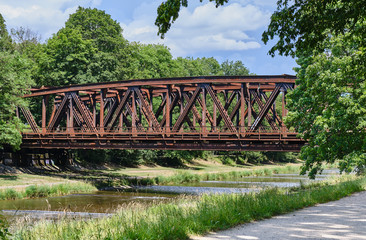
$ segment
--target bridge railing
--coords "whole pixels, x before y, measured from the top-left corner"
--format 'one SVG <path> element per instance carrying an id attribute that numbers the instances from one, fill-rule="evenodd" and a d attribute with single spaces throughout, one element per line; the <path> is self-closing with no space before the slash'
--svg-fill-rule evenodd
<path id="1" fill-rule="evenodd" d="M 36 133 L 32 132 L 31 129 L 27 129 L 22 133 L 24 139 L 71 139 L 98 139 L 102 138 L 109 139 L 134 139 L 157 140 L 163 139 L 167 140 L 172 139 L 201 140 L 207 139 L 216 140 L 238 139 L 249 138 L 257 139 L 275 137 L 279 139 L 297 135 L 296 131 L 291 131 L 284 127 L 277 128 L 269 127 L 264 127 L 262 126 L 255 130 L 251 129 L 251 127 L 236 127 L 234 132 L 223 126 L 215 127 L 208 126 L 206 127 L 199 126 L 193 127 L 183 127 L 179 130 L 175 131 L 171 128 L 162 128 L 161 131 L 157 131 L 147 126 L 134 128 L 129 127 L 109 129 L 99 128 L 90 129 L 82 128 L 68 128 L 64 127 L 55 129 L 51 131 Z"/>

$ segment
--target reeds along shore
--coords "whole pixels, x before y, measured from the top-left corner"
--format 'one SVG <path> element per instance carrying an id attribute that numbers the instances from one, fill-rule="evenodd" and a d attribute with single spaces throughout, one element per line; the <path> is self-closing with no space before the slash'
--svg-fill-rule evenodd
<path id="1" fill-rule="evenodd" d="M 18 190 L 11 188 L 7 188 L 0 191 L 0 200 L 7 200 L 27 198 L 47 197 L 52 196 L 59 196 L 76 193 L 83 193 L 92 192 L 98 190 L 90 184 L 81 182 L 76 182 L 74 183 L 64 183 L 52 185 L 32 185 L 27 187 L 23 190 Z"/>
<path id="2" fill-rule="evenodd" d="M 188 239 L 190 235 L 204 234 L 209 231 L 229 228 L 238 224 L 266 218 L 317 204 L 342 198 L 356 192 L 365 190 L 366 182 L 366 177 L 348 177 L 336 181 L 319 183 L 297 188 L 291 190 L 275 188 L 262 191 L 260 193 L 238 194 L 204 195 L 199 198 L 183 198 L 172 203 L 163 203 L 150 207 L 137 206 L 131 209 L 122 209 L 115 215 L 109 218 L 97 219 L 87 221 L 63 220 L 56 222 L 41 222 L 32 227 L 23 227 L 13 234 L 13 239 L 131 239 Z"/>
<path id="3" fill-rule="evenodd" d="M 205 181 L 212 180 L 216 180 L 237 179 L 250 176 L 270 176 L 274 174 L 299 173 L 301 166 L 299 165 L 289 165 L 285 166 L 266 167 L 250 170 L 248 170 L 212 173 L 194 173 L 190 171 L 184 170 L 176 172 L 173 176 L 161 176 L 155 177 L 137 178 L 129 177 L 131 178 L 120 179 L 106 183 L 108 185 L 154 185 L 173 184 L 177 184 L 193 182 Z"/>

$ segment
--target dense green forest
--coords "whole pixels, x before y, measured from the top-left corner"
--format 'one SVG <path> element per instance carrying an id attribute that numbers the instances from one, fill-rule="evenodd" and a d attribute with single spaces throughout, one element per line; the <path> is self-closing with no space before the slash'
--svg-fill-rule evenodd
<path id="1" fill-rule="evenodd" d="M 1 50 L 0 61 L 7 64 L 1 64 L 0 69 L 1 73 L 0 80 L 1 84 L 0 95 L 0 145 L 10 144 L 14 149 L 18 149 L 21 142 L 21 137 L 19 132 L 23 126 L 15 114 L 16 106 L 26 106 L 40 112 L 38 104 L 19 98 L 31 87 L 54 86 L 61 86 L 75 84 L 115 81 L 119 80 L 161 78 L 191 76 L 226 75 L 250 75 L 249 71 L 241 61 L 225 61 L 220 64 L 215 58 L 184 58 L 180 57 L 173 59 L 169 49 L 165 45 L 151 44 L 142 44 L 138 42 L 130 42 L 123 37 L 123 31 L 119 23 L 112 19 L 110 15 L 101 10 L 79 7 L 75 13 L 71 14 L 64 27 L 56 33 L 44 43 L 39 42 L 40 37 L 31 30 L 21 26 L 9 32 L 1 15 L 0 21 L 1 39 L 0 46 Z M 97 164 L 110 163 L 132 166 L 144 164 L 179 165 L 185 161 L 189 161 L 195 158 L 208 158 L 213 152 L 191 151 L 118 150 L 79 150 L 74 152 L 75 158 L 81 161 Z M 273 161 L 292 161 L 296 158 L 292 154 L 272 153 L 265 153 L 237 152 L 228 154 L 220 153 L 214 153 L 221 155 L 224 162 L 231 164 L 257 163 Z"/>

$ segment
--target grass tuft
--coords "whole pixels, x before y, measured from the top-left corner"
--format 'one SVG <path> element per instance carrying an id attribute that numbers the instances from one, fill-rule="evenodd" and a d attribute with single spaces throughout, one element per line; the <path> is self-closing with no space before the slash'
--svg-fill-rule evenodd
<path id="1" fill-rule="evenodd" d="M 96 191 L 98 190 L 90 184 L 81 182 L 75 183 L 65 183 L 54 185 L 33 185 L 29 186 L 24 190 L 17 191 L 17 190 L 10 188 L 5 189 L 0 191 L 0 200 L 10 200 L 26 198 L 48 197 L 51 196 L 58 196 L 76 193 L 84 193 Z"/>

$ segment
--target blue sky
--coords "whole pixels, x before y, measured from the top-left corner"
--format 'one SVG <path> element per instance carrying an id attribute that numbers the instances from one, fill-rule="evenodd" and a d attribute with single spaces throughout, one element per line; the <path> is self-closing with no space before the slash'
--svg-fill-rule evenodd
<path id="1" fill-rule="evenodd" d="M 296 64 L 295 60 L 289 57 L 277 56 L 273 58 L 267 54 L 271 43 L 266 46 L 261 41 L 261 35 L 269 23 L 271 14 L 276 8 L 276 0 L 231 0 L 223 7 L 215 8 L 214 4 L 206 0 L 201 3 L 197 0 L 189 0 L 189 7 L 182 10 L 179 18 L 174 24 L 163 41 L 157 35 L 157 28 L 154 24 L 156 16 L 156 9 L 163 0 L 11 0 L 0 0 L 0 12 L 5 19 L 8 29 L 19 27 L 27 27 L 41 35 L 43 42 L 63 27 L 70 14 L 74 13 L 78 6 L 97 8 L 103 10 L 120 23 L 124 30 L 123 35 L 128 41 L 137 41 L 143 43 L 160 43 L 169 47 L 174 57 L 214 57 L 220 62 L 227 60 L 241 60 L 253 74 L 294 74 L 293 68 Z"/>

